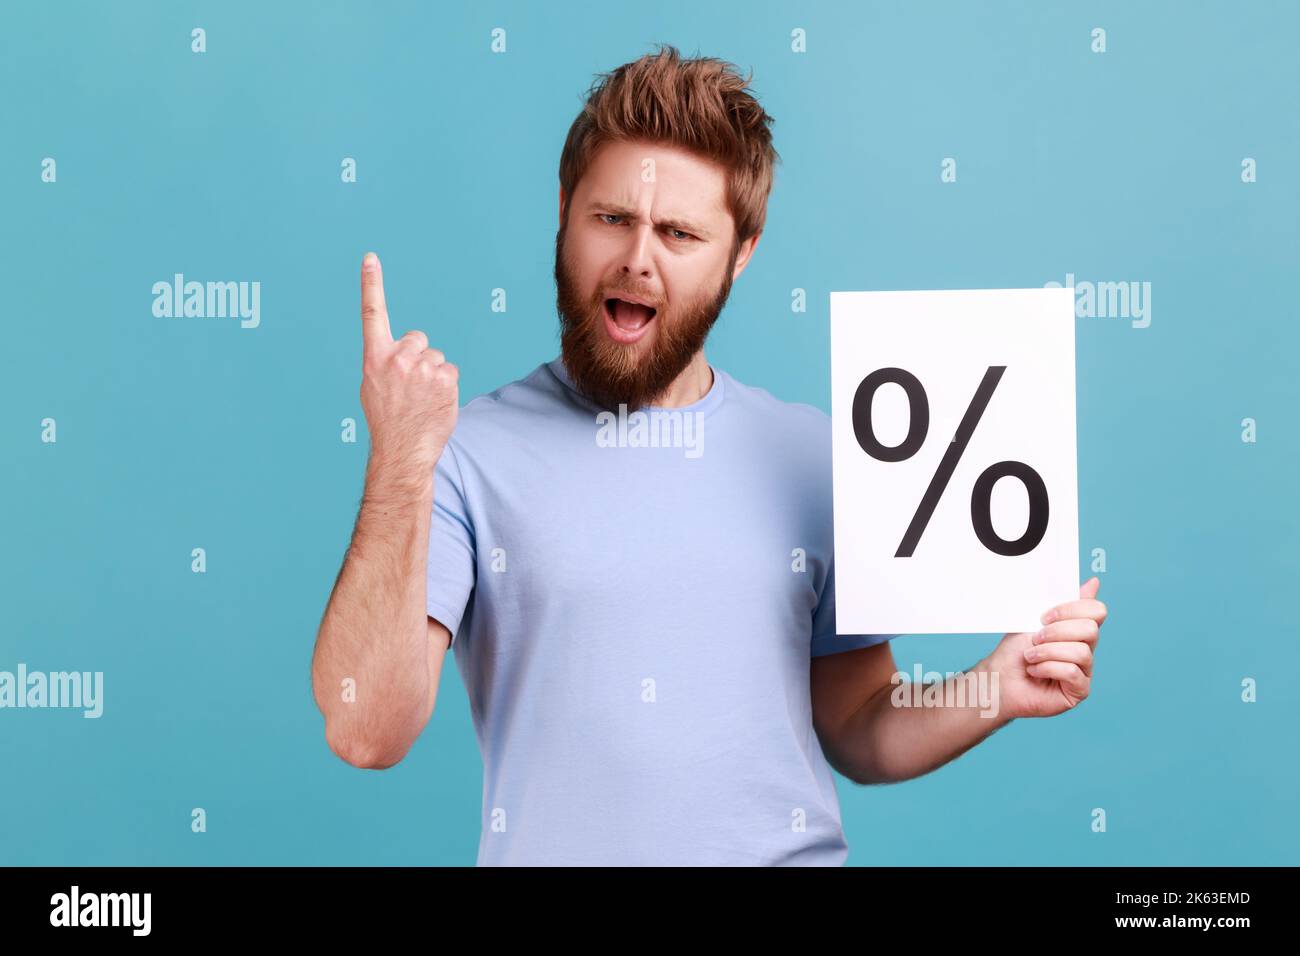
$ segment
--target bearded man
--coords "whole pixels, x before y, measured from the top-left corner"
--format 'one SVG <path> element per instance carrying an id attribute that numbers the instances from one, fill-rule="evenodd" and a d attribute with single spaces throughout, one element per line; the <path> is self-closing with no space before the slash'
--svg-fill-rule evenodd
<path id="1" fill-rule="evenodd" d="M 317 638 L 312 677 L 330 748 L 355 767 L 386 768 L 400 761 L 432 716 L 445 654 L 452 647 L 468 696 L 484 766 L 479 865 L 840 865 L 848 856 L 832 766 L 856 783 L 904 780 L 941 766 L 1016 716 L 1064 711 L 1087 671 L 1095 621 L 1062 619 L 1051 633 L 1063 671 L 1034 670 L 1025 655 L 1031 634 L 1010 635 L 980 667 L 1001 670 L 1001 716 L 889 706 L 895 666 L 887 635 L 836 635 L 830 421 L 814 406 L 784 402 L 708 363 L 702 348 L 763 230 L 776 161 L 767 116 L 731 65 L 709 58 L 683 59 L 670 47 L 618 68 L 593 87 L 561 153 L 555 269 L 562 352 L 527 375 L 459 407 L 458 369 L 417 330 L 392 339 L 378 258 L 367 254 L 362 267 L 363 405 L 372 441 L 361 513 Z M 608 441 L 610 415 L 684 415 L 707 440 L 691 455 L 674 442 Z M 1087 599 L 1070 613 L 1095 614 L 1101 604 Z"/>

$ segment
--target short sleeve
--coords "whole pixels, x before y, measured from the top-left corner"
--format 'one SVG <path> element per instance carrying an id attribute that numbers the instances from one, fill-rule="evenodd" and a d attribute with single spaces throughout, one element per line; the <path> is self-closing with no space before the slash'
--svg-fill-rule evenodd
<path id="1" fill-rule="evenodd" d="M 448 442 L 435 468 L 434 479 L 434 496 L 428 544 L 427 583 L 426 602 L 428 615 L 443 624 L 450 632 L 454 643 L 475 582 L 476 553 L 473 526 L 469 513 L 463 477 L 452 443 Z"/>
<path id="2" fill-rule="evenodd" d="M 810 657 L 823 656 L 880 644 L 900 635 L 896 634 L 869 634 L 837 635 L 835 617 L 835 578 L 833 557 L 830 562 L 826 581 L 813 617 Z"/>

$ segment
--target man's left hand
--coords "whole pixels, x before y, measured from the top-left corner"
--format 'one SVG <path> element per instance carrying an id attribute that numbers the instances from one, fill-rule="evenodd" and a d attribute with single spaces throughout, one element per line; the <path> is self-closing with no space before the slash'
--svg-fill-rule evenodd
<path id="1" fill-rule="evenodd" d="M 1095 650 L 1099 637 L 1099 630 L 1107 615 L 1106 605 L 1095 598 L 1100 586 L 1100 579 L 1094 576 L 1081 586 L 1079 600 L 1066 602 L 1045 612 L 1041 619 L 1045 626 L 1038 632 L 1007 633 L 986 662 L 986 666 L 998 674 L 1000 717 L 1050 717 L 1073 708 L 1089 696 Z"/>

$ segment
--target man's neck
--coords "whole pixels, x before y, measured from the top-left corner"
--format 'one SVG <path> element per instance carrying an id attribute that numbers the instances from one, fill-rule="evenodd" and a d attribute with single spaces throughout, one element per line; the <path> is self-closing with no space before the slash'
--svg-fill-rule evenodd
<path id="1" fill-rule="evenodd" d="M 702 399 L 710 390 L 713 384 L 713 373 L 701 349 L 695 353 L 690 362 L 664 392 L 649 403 L 654 406 L 666 408 L 676 408 L 692 404 Z"/>

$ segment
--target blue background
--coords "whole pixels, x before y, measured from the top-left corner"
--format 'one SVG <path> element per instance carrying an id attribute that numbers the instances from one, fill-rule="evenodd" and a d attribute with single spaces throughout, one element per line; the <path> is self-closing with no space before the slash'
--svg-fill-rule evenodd
<path id="1" fill-rule="evenodd" d="M 0 864 L 473 864 L 479 835 L 481 767 L 463 687 L 449 660 L 434 718 L 406 760 L 386 772 L 357 771 L 327 750 L 308 672 L 315 633 L 356 517 L 368 444 L 359 399 L 358 265 L 367 248 L 382 254 L 394 335 L 419 327 L 460 366 L 463 403 L 559 354 L 552 273 L 560 146 L 593 77 L 666 43 L 750 68 L 782 156 L 764 235 L 707 347 L 710 361 L 784 399 L 829 407 L 829 290 L 1038 287 L 1055 280 L 1151 282 L 1151 326 L 1101 316 L 1077 320 L 1081 582 L 1095 547 L 1108 553 L 1099 596 L 1108 606 L 1091 699 L 1058 719 L 1017 721 L 931 776 L 883 788 L 838 781 L 852 864 L 1295 864 L 1298 860 L 1296 541 L 1298 322 L 1291 288 L 1300 260 L 1298 5 L 1291 3 L 961 3 L 347 4 L 8 3 L 0 17 L 0 258 L 6 313 L 0 430 L 5 494 L 0 669 L 104 671 L 105 716 L 88 721 L 76 710 L 0 710 Z M 261 281 L 261 327 L 241 330 L 236 319 L 155 319 L 151 286 L 179 272 L 192 279 Z M 996 635 L 906 636 L 893 642 L 900 670 L 966 668 L 992 648 Z M 39 441 L 44 417 L 58 419 L 58 444 Z M 340 182 L 342 157 L 358 160 L 358 183 Z M 958 182 L 940 183 L 942 158 L 958 159 Z M 1258 680 L 1258 703 L 1240 702 L 1242 678 Z M 507 53 L 489 52 L 492 28 L 507 29 Z M 1240 441 L 1242 418 L 1258 420 L 1258 443 Z M 808 289 L 808 312 L 790 312 L 794 287 Z M 339 441 L 343 418 L 358 420 L 357 443 Z M 207 810 L 207 833 L 191 833 L 191 808 Z M 207 573 L 190 572 L 193 547 L 207 549 Z M 508 290 L 508 313 L 490 311 L 494 287 Z M 1258 160 L 1258 183 L 1240 181 L 1245 156 Z M 194 26 L 207 29 L 207 53 L 190 52 Z M 790 52 L 790 31 L 807 30 L 807 53 Z M 45 156 L 57 159 L 58 183 L 40 181 Z M 1107 810 L 1107 833 L 1090 831 L 1092 808 Z M 1107 53 L 1090 51 L 1096 26 L 1107 29 Z"/>

